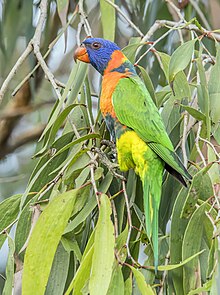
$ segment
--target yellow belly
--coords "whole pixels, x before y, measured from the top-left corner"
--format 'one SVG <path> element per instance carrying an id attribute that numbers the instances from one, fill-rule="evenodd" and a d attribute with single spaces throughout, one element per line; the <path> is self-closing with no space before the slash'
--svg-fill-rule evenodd
<path id="1" fill-rule="evenodd" d="M 126 171 L 130 169 L 135 169 L 135 172 L 141 176 L 141 174 L 145 172 L 147 168 L 147 161 L 145 156 L 144 158 L 144 156 L 149 149 L 146 143 L 133 131 L 128 131 L 123 134 L 119 138 L 116 143 L 118 155 L 118 159 L 119 165 L 121 171 Z"/>

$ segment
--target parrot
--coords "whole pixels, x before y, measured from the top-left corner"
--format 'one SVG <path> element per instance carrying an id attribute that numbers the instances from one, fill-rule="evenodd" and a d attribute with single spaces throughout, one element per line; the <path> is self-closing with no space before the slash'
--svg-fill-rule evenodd
<path id="1" fill-rule="evenodd" d="M 158 265 L 158 215 L 162 188 L 163 174 L 165 169 L 186 187 L 187 185 L 185 179 L 190 182 L 192 177 L 182 163 L 175 151 L 172 143 L 166 131 L 160 114 L 158 110 L 142 80 L 137 73 L 135 67 L 123 53 L 118 45 L 108 40 L 100 38 L 87 37 L 74 52 L 74 59 L 91 64 L 102 76 L 102 81 L 100 99 L 100 109 L 112 139 L 116 142 L 117 155 L 119 167 L 121 171 L 127 171 L 134 168 L 135 173 L 140 177 L 143 189 L 143 199 L 146 229 L 147 236 L 152 243 L 154 255 L 154 264 L 156 272 Z"/>

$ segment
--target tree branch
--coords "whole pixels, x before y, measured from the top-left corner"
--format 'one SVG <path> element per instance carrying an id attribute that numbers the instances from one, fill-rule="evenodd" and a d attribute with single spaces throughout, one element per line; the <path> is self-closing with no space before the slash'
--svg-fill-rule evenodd
<path id="1" fill-rule="evenodd" d="M 13 152 L 18 148 L 22 146 L 39 138 L 45 127 L 45 125 L 40 125 L 32 129 L 17 137 L 11 145 L 8 145 L 1 147 L 0 154 L 0 159 L 4 158 L 6 155 Z"/>

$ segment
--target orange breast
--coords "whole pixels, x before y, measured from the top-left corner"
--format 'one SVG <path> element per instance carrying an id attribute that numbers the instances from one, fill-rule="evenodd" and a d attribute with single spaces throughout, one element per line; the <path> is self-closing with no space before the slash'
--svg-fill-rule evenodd
<path id="1" fill-rule="evenodd" d="M 112 96 L 115 89 L 118 83 L 121 78 L 125 78 L 131 76 L 131 71 L 130 73 L 129 70 L 124 73 L 116 72 L 110 72 L 104 75 L 103 77 L 102 84 L 102 88 L 100 100 L 100 108 L 103 115 L 109 114 L 114 118 L 116 118 L 116 115 L 113 107 L 112 100 Z"/>
<path id="2" fill-rule="evenodd" d="M 104 72 L 102 83 L 102 88 L 100 100 L 100 105 L 101 111 L 103 115 L 109 114 L 114 118 L 116 118 L 116 114 L 115 114 L 112 102 L 112 94 L 120 79 L 123 78 L 130 76 L 131 74 L 128 69 L 123 73 L 115 71 L 111 71 L 115 69 L 116 69 L 122 65 L 127 59 L 125 55 L 119 50 L 117 50 L 113 52 L 110 60 L 107 67 Z"/>
<path id="3" fill-rule="evenodd" d="M 116 117 L 113 106 L 112 101 L 112 95 L 115 88 L 121 78 L 126 77 L 126 74 L 124 73 L 115 72 L 111 72 L 103 76 L 102 87 L 101 95 L 100 100 L 100 108 L 103 115 L 104 117 L 106 114 L 110 114 L 114 119 Z"/>

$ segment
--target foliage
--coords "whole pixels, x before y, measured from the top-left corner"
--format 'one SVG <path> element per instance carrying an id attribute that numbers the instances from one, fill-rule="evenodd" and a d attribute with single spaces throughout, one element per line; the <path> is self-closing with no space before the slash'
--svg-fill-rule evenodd
<path id="1" fill-rule="evenodd" d="M 154 272 L 152 247 L 145 234 L 141 182 L 132 170 L 125 174 L 126 184 L 116 164 L 115 149 L 97 106 L 98 90 L 94 82 L 99 78 L 83 63 L 74 64 L 64 85 L 60 81 L 49 78 L 50 83 L 43 81 L 44 75 L 52 72 L 45 68 L 40 60 L 30 56 L 28 65 L 22 64 L 24 72 L 7 90 L 3 100 L 0 120 L 9 122 L 11 117 L 4 117 L 10 107 L 10 95 L 16 84 L 22 99 L 30 94 L 21 108 L 30 106 L 30 97 L 39 104 L 38 93 L 58 96 L 48 117 L 49 107 L 45 115 L 47 122 L 33 140 L 40 137 L 34 156 L 36 163 L 23 194 L 13 195 L 0 203 L 0 247 L 7 239 L 9 248 L 4 294 L 10 294 L 14 279 L 14 289 L 18 288 L 21 278 L 18 273 L 23 271 L 22 294 L 92 294 L 199 294 L 216 294 L 220 293 L 219 229 L 219 192 L 220 176 L 219 172 L 220 116 L 220 92 L 218 83 L 220 70 L 220 52 L 218 32 L 207 32 L 210 20 L 206 19 L 208 6 L 199 1 L 198 7 L 185 1 L 181 11 L 170 1 L 115 1 L 116 5 L 103 0 L 99 2 L 79 1 L 78 11 L 74 2 L 57 0 L 50 3 L 40 45 L 41 53 L 46 54 L 50 41 L 48 56 L 56 42 L 70 26 L 75 32 L 75 40 L 81 38 L 90 32 L 97 36 L 105 36 L 123 46 L 129 42 L 122 50 L 137 66 L 138 71 L 161 113 L 167 131 L 178 153 L 188 167 L 193 179 L 186 189 L 165 172 L 159 218 L 159 262 L 158 273 Z M 18 53 L 14 52 L 15 41 L 24 35 L 27 42 L 34 33 L 32 7 L 29 0 L 20 1 L 21 8 L 15 6 L 16 0 L 4 2 L 0 31 L 1 58 L 8 62 L 8 68 L 1 67 L 1 78 L 5 79 L 11 67 L 18 57 Z M 8 146 L 8 139 L 20 117 L 25 114 L 24 109 L 11 126 L 7 137 L 1 142 L 2 158 L 16 149 Z M 37 73 L 32 80 L 28 80 L 28 90 L 22 80 L 30 71 Z M 14 240 L 9 236 L 10 230 L 16 224 Z M 10 26 L 15 17 L 18 23 L 11 31 Z M 44 71 L 34 69 L 38 61 Z M 53 81 L 57 88 L 51 89 Z M 12 110 L 19 110 L 18 104 Z M 35 9 L 40 10 L 34 2 Z M 9 12 L 13 12 L 12 20 Z M 19 17 L 27 14 L 27 18 Z M 46 63 L 49 58 L 44 56 Z"/>

